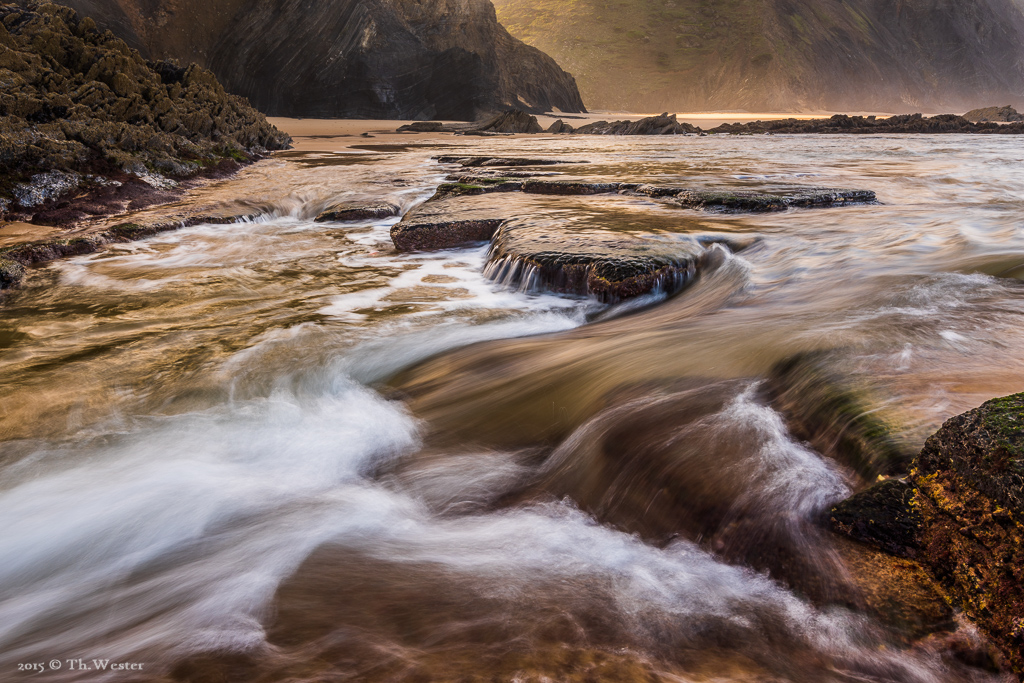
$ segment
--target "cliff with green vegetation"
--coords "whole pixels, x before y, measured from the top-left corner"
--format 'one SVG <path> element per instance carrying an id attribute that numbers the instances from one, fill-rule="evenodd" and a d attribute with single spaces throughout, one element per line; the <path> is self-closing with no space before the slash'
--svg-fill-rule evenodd
<path id="1" fill-rule="evenodd" d="M 821 110 L 943 113 L 1008 102 L 1018 107 L 1024 98 L 1024 10 L 1016 0 L 726 0 L 494 0 L 500 20 L 513 35 L 547 52 L 576 77 L 585 100 L 590 108 L 647 112 L 720 110 L 779 111 Z"/>

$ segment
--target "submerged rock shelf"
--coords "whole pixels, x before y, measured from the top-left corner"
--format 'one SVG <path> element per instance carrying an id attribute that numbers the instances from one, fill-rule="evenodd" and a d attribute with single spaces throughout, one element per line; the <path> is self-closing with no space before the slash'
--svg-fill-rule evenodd
<path id="1" fill-rule="evenodd" d="M 529 220 L 532 210 L 528 196 L 586 197 L 600 195 L 623 195 L 647 197 L 686 208 L 724 212 L 764 212 L 876 202 L 874 191 L 801 188 L 784 193 L 692 189 L 636 183 L 538 179 L 525 172 L 506 175 L 499 173 L 492 175 L 450 175 L 429 200 L 411 211 L 391 228 L 391 238 L 398 251 L 446 249 L 492 240 L 490 259 L 486 272 L 489 278 L 516 288 L 531 290 L 544 288 L 552 291 L 593 296 L 604 302 L 613 302 L 655 291 L 674 293 L 684 288 L 698 273 L 708 252 L 699 241 L 668 241 L 645 236 L 627 236 L 598 229 L 583 233 L 548 224 L 538 226 Z M 570 163 L 562 160 L 450 155 L 435 158 L 440 162 L 469 167 L 510 167 L 549 166 Z M 487 197 L 501 192 L 507 198 Z M 511 194 L 524 198 L 513 202 Z"/>

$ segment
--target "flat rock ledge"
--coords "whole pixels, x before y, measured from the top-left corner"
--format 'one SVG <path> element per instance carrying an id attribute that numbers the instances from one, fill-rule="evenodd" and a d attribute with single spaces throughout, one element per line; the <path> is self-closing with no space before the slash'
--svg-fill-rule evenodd
<path id="1" fill-rule="evenodd" d="M 877 197 L 873 191 L 826 188 L 802 188 L 784 193 L 766 193 L 737 190 L 707 190 L 634 183 L 600 182 L 569 180 L 546 180 L 523 177 L 509 173 L 501 175 L 453 175 L 448 178 L 454 182 L 443 184 L 434 198 L 468 194 L 482 194 L 492 192 L 517 191 L 533 194 L 558 195 L 588 195 L 616 193 L 650 197 L 692 209 L 721 212 L 764 212 L 783 211 L 790 208 L 822 208 L 848 205 L 877 203 Z"/>
<path id="2" fill-rule="evenodd" d="M 398 215 L 400 211 L 399 207 L 389 203 L 384 203 L 368 205 L 363 205 L 351 203 L 334 204 L 318 214 L 314 222 L 350 222 L 382 219 Z"/>
<path id="3" fill-rule="evenodd" d="M 988 401 L 980 407 L 948 420 L 926 443 L 906 478 L 883 481 L 833 507 L 829 519 L 833 530 L 894 555 L 917 560 L 938 580 L 951 603 L 960 608 L 999 649 L 1007 664 L 1018 676 L 1024 676 L 1024 393 Z"/>
<path id="4" fill-rule="evenodd" d="M 130 242 L 165 232 L 202 224 L 226 224 L 249 221 L 259 217 L 258 213 L 221 215 L 198 214 L 175 220 L 156 222 L 124 222 L 113 225 L 101 231 L 59 238 L 29 242 L 0 248 L 0 290 L 14 287 L 20 284 L 26 272 L 26 267 L 44 263 L 64 257 L 93 253 L 112 243 Z"/>
<path id="5" fill-rule="evenodd" d="M 478 207 L 467 207 L 454 198 L 442 198 L 419 205 L 391 228 L 390 235 L 395 247 L 400 251 L 436 250 L 457 247 L 490 240 L 503 220 L 494 209 Z"/>
<path id="6" fill-rule="evenodd" d="M 446 155 L 434 157 L 437 162 L 444 164 L 457 164 L 464 167 L 511 167 L 557 165 L 590 163 L 586 161 L 574 161 L 544 158 L 501 157 Z"/>
<path id="7" fill-rule="evenodd" d="M 583 236 L 540 236 L 527 225 L 521 225 L 514 221 L 507 221 L 500 226 L 493 239 L 485 274 L 489 279 L 525 291 L 545 290 L 563 293 L 592 296 L 607 304 L 657 291 L 672 294 L 684 289 L 695 277 L 704 260 L 705 251 L 697 241 L 663 242 L 636 237 L 594 233 Z"/>

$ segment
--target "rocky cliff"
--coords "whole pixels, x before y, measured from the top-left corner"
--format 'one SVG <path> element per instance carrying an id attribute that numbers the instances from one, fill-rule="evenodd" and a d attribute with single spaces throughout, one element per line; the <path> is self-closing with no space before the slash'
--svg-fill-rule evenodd
<path id="1" fill-rule="evenodd" d="M 149 62 L 110 33 L 97 30 L 96 24 L 61 5 L 33 3 L 25 7 L 0 4 L 0 216 L 11 213 L 23 219 L 39 218 L 40 211 L 49 211 L 61 196 L 90 189 L 127 196 L 132 186 L 167 188 L 176 184 L 170 177 L 190 177 L 226 164 L 235 165 L 267 150 L 285 147 L 291 141 L 241 98 L 226 93 L 211 72 L 194 65 L 184 67 L 168 62 Z M 89 213 L 107 213 L 109 206 L 87 210 L 46 217 L 57 223 L 74 222 Z"/>
<path id="2" fill-rule="evenodd" d="M 491 0 L 325 0 L 315 3 L 301 0 L 63 0 L 66 4 L 93 18 L 150 58 L 175 58 L 210 68 L 230 92 L 248 97 L 256 107 L 270 115 L 289 116 L 475 120 L 483 114 L 513 107 L 529 111 L 582 111 L 584 107 L 573 78 L 542 52 L 515 39 L 498 23 Z"/>
<path id="3" fill-rule="evenodd" d="M 712 110 L 788 111 L 809 110 L 957 113 L 985 105 L 1024 102 L 1024 5 L 1017 0 L 585 0 L 576 0 L 568 6 L 563 0 L 494 0 L 500 20 L 514 35 L 552 55 L 578 78 L 584 98 L 592 108 L 634 111 L 689 111 Z"/>

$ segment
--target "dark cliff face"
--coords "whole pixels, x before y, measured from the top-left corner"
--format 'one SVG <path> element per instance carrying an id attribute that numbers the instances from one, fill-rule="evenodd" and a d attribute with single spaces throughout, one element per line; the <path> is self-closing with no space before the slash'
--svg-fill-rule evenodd
<path id="1" fill-rule="evenodd" d="M 573 78 L 545 54 L 513 38 L 498 22 L 490 0 L 251 0 L 64 0 L 66 4 L 91 17 L 149 57 L 193 61 L 212 70 L 229 91 L 248 97 L 255 106 L 270 115 L 324 117 L 475 119 L 488 112 L 515 107 L 536 112 L 552 110 L 583 111 L 583 104 Z"/>
<path id="2" fill-rule="evenodd" d="M 514 35 L 552 55 L 578 78 L 584 96 L 592 107 L 641 111 L 679 111 L 745 109 L 754 111 L 851 110 L 940 113 L 1024 102 L 1024 4 L 1017 0 L 621 0 L 579 0 L 569 13 L 560 0 L 494 0 L 500 20 Z"/>

